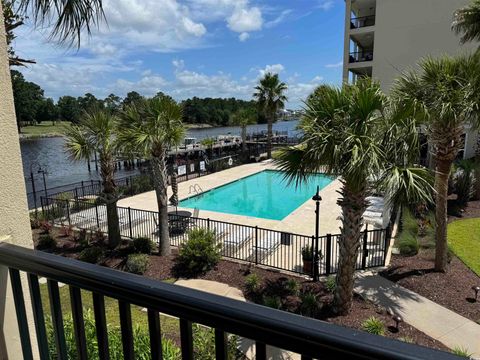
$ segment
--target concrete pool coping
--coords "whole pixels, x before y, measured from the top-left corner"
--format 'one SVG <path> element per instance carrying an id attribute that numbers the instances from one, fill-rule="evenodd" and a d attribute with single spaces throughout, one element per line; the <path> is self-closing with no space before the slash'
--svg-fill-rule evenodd
<path id="1" fill-rule="evenodd" d="M 260 227 L 310 236 L 314 234 L 315 228 L 315 202 L 309 199 L 297 208 L 282 220 L 272 220 L 247 216 L 230 214 L 204 210 L 199 210 L 199 217 L 240 224 Z M 191 179 L 178 184 L 178 198 L 182 200 L 194 195 L 190 190 L 193 185 L 198 184 L 204 192 L 267 169 L 272 170 L 279 170 L 269 161 L 255 163 L 238 166 L 215 173 Z M 338 192 L 342 184 L 336 178 L 328 185 L 319 191 L 322 199 L 320 210 L 320 235 L 330 233 L 335 234 L 339 233 L 340 222 L 339 218 L 341 211 L 337 204 Z M 158 210 L 155 192 L 151 191 L 120 200 L 118 206 L 154 211 Z M 167 190 L 168 196 L 172 194 L 170 185 Z M 178 209 L 193 211 L 192 209 L 179 207 Z"/>

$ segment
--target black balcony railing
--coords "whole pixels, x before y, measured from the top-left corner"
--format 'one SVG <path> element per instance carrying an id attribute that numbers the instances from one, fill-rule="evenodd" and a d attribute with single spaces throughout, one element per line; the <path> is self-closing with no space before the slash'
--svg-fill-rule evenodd
<path id="1" fill-rule="evenodd" d="M 73 334 L 79 359 L 87 359 L 87 348 L 81 290 L 92 291 L 99 359 L 109 359 L 109 335 L 106 322 L 105 297 L 117 299 L 124 359 L 135 359 L 131 311 L 131 304 L 147 308 L 151 355 L 151 359 L 162 359 L 162 339 L 159 318 L 159 314 L 167 314 L 179 319 L 181 356 L 183 360 L 194 360 L 192 324 L 197 323 L 215 329 L 215 359 L 227 359 L 227 333 L 253 340 L 257 360 L 267 359 L 267 345 L 300 354 L 302 359 L 418 359 L 444 360 L 457 358 L 451 354 L 377 336 L 254 304 L 239 301 L 175 285 L 155 281 L 147 278 L 9 244 L 0 243 L 0 270 L 9 269 L 24 360 L 33 359 L 30 331 L 35 330 L 40 359 L 49 359 L 49 346 L 53 346 L 59 359 L 68 359 L 63 319 L 67 314 L 63 313 L 60 300 L 58 283 L 62 282 L 69 286 L 69 293 L 74 324 Z M 45 277 L 47 281 L 54 337 L 49 339 L 47 335 L 44 312 L 40 292 L 39 277 Z M 25 296 L 30 296 L 35 327 L 29 328 L 25 303 Z M 28 274 L 29 295 L 21 282 L 21 272 Z"/>
<path id="2" fill-rule="evenodd" d="M 360 17 L 352 18 L 351 21 L 351 26 L 350 24 L 351 29 L 356 29 L 365 27 L 374 26 L 376 18 L 374 14 L 369 16 Z"/>
<path id="3" fill-rule="evenodd" d="M 349 55 L 349 63 L 368 62 L 373 60 L 373 50 L 361 50 L 363 51 L 351 52 Z"/>

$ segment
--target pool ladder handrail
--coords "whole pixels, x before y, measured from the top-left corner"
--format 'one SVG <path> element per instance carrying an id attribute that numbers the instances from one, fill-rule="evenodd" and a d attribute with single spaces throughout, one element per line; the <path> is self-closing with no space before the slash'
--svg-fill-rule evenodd
<path id="1" fill-rule="evenodd" d="M 189 186 L 189 194 L 195 193 L 194 194 L 198 195 L 204 192 L 203 191 L 203 190 L 198 183 L 196 183 L 194 184 Z"/>

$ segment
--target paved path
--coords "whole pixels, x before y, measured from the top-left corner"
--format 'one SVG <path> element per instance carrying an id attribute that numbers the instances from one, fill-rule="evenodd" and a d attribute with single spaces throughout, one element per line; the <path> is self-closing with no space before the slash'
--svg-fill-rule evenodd
<path id="1" fill-rule="evenodd" d="M 357 274 L 357 279 L 355 285 L 355 291 L 370 300 L 401 316 L 409 324 L 452 349 L 456 347 L 460 347 L 466 349 L 476 358 L 480 358 L 480 325 L 444 307 L 439 305 L 416 293 L 400 286 L 380 276 L 369 272 Z"/>
<path id="2" fill-rule="evenodd" d="M 206 292 L 231 298 L 242 301 L 246 301 L 241 290 L 223 283 L 213 281 L 198 279 L 191 279 L 187 280 L 177 280 L 174 285 L 178 285 Z M 276 348 L 267 345 L 267 359 L 272 360 L 300 360 L 300 355 L 292 353 Z M 240 337 L 238 346 L 241 352 L 249 359 L 255 359 L 255 342 L 252 340 Z"/>

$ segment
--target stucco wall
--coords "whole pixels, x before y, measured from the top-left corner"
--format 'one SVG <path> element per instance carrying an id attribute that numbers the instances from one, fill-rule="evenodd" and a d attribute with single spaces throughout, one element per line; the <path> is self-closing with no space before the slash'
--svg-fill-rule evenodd
<path id="1" fill-rule="evenodd" d="M 6 241 L 27 247 L 32 247 L 32 238 L 29 221 L 18 134 L 16 124 L 12 90 L 8 63 L 3 14 L 0 2 L 0 127 L 2 131 L 0 139 L 0 241 Z M 6 359 L 7 355 L 3 347 L 1 334 L 3 331 L 9 359 L 23 359 L 19 341 L 18 330 L 10 285 L 7 280 L 7 272 L 0 268 L 0 359 Z M 27 299 L 26 308 L 30 310 L 31 306 Z M 28 295 L 28 289 L 24 284 L 24 293 Z"/>
<path id="2" fill-rule="evenodd" d="M 444 54 L 457 54 L 470 51 L 477 48 L 477 44 L 460 45 L 459 38 L 451 29 L 453 14 L 455 10 L 469 4 L 471 0 L 382 0 L 377 2 L 375 34 L 375 45 L 373 67 L 373 77 L 379 80 L 384 91 L 389 90 L 395 78 L 399 76 L 401 72 L 414 67 L 420 59 L 429 55 L 436 56 Z"/>

